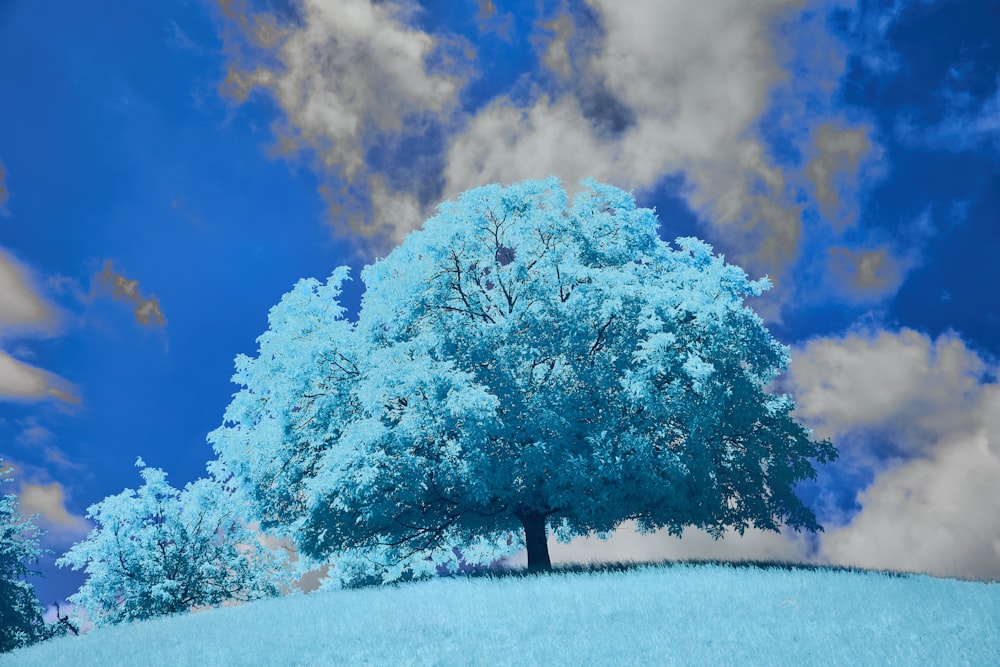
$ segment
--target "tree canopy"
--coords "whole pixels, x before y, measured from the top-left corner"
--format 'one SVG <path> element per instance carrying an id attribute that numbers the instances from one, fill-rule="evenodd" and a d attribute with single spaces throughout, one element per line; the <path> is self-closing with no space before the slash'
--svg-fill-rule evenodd
<path id="1" fill-rule="evenodd" d="M 147 467 L 141 459 L 136 462 L 145 483 L 137 490 L 128 489 L 89 507 L 87 516 L 97 524 L 86 539 L 74 545 L 56 564 L 87 572 L 87 581 L 69 600 L 83 609 L 94 625 L 101 626 L 183 612 L 197 606 L 216 605 L 231 600 L 249 600 L 279 594 L 281 558 L 258 544 L 258 537 L 241 522 L 235 506 L 217 481 L 200 479 L 179 491 L 168 484 L 163 470 Z"/>
<path id="2" fill-rule="evenodd" d="M 838 456 L 830 442 L 813 442 L 808 431 L 791 417 L 793 401 L 766 388 L 790 361 L 788 348 L 776 341 L 743 299 L 768 289 L 768 280 L 753 281 L 698 239 L 679 238 L 674 247 L 658 238 L 655 212 L 637 207 L 630 193 L 588 179 L 571 202 L 557 178 L 477 188 L 439 206 L 437 213 L 386 257 L 361 271 L 365 289 L 357 322 L 347 321 L 338 300 L 349 269 L 340 266 L 326 282 L 302 280 L 269 312 L 269 329 L 260 337 L 257 357 L 237 356 L 235 382 L 242 386 L 227 409 L 223 425 L 208 436 L 219 458 L 214 465 L 237 480 L 264 529 L 289 535 L 308 558 L 335 561 L 342 578 L 374 569 L 385 579 L 455 565 L 454 546 L 460 546 L 469 562 L 486 561 L 526 544 L 530 568 L 548 568 L 547 529 L 563 540 L 595 531 L 603 535 L 631 518 L 645 531 L 699 526 L 719 537 L 726 526 L 823 530 L 793 491 L 796 481 L 816 477 L 809 458 L 824 463 Z"/>

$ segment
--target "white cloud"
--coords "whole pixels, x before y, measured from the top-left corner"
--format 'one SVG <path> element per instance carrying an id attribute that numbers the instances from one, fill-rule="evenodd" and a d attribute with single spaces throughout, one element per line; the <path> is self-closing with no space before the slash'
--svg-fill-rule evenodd
<path id="1" fill-rule="evenodd" d="M 50 389 L 49 375 L 41 369 L 19 361 L 0 350 L 0 397 L 29 398 L 43 398 L 47 396 Z"/>
<path id="2" fill-rule="evenodd" d="M 336 230 L 356 233 L 381 250 L 386 240 L 395 241 L 424 221 L 424 210 L 414 214 L 415 192 L 424 187 L 422 169 L 398 170 L 394 180 L 385 177 L 394 165 L 373 165 L 368 152 L 374 147 L 397 146 L 400 137 L 417 137 L 450 115 L 474 54 L 461 52 L 472 47 L 458 38 L 434 37 L 409 25 L 420 6 L 407 0 L 386 1 L 349 0 L 333 3 L 316 0 L 304 0 L 296 5 L 297 16 L 294 23 L 283 23 L 268 15 L 249 17 L 230 11 L 229 19 L 243 26 L 243 34 L 253 48 L 248 53 L 231 46 L 236 38 L 227 33 L 234 58 L 224 88 L 240 101 L 253 89 L 268 90 L 283 112 L 273 127 L 277 139 L 273 154 L 289 156 L 304 151 L 316 157 L 323 198 L 328 201 Z M 410 160 L 413 155 L 392 155 L 387 161 Z"/>
<path id="3" fill-rule="evenodd" d="M 364 165 L 363 147 L 366 129 L 400 132 L 405 117 L 422 111 L 439 112 L 455 97 L 456 83 L 445 77 L 429 75 L 423 62 L 435 42 L 427 33 L 407 28 L 398 18 L 402 6 L 398 3 L 373 3 L 366 0 L 348 0 L 334 4 L 312 0 L 303 3 L 303 28 L 290 34 L 280 48 L 281 71 L 272 72 L 271 84 L 293 130 L 311 146 L 324 146 L 323 158 L 328 166 L 339 165 L 350 178 Z"/>
<path id="4" fill-rule="evenodd" d="M 42 484 L 26 484 L 22 483 L 19 496 L 20 511 L 25 515 L 39 514 L 53 523 L 66 524 L 73 523 L 73 519 L 65 509 L 63 488 L 60 483 Z"/>
<path id="5" fill-rule="evenodd" d="M 0 249 L 0 334 L 37 334 L 49 332 L 56 324 L 55 312 L 40 296 L 32 284 L 27 269 L 9 253 Z M 53 397 L 72 402 L 76 401 L 70 384 L 52 373 L 23 362 L 0 350 L 0 399 L 35 400 Z"/>
<path id="6" fill-rule="evenodd" d="M 44 547 L 65 547 L 87 534 L 91 528 L 91 524 L 86 518 L 69 512 L 66 508 L 66 499 L 63 485 L 57 482 L 43 483 L 38 480 L 38 476 L 46 476 L 45 471 L 30 465 L 25 465 L 4 457 L 4 464 L 8 464 L 14 471 L 13 478 L 19 489 L 17 495 L 18 512 L 26 518 L 38 515 L 35 520 L 35 525 L 42 530 L 41 540 Z"/>
<path id="7" fill-rule="evenodd" d="M 650 0 L 627 6 L 594 0 L 590 3 L 600 12 L 606 33 L 596 55 L 586 65 L 589 74 L 600 76 L 608 90 L 637 115 L 637 123 L 621 137 L 601 142 L 578 106 L 567 96 L 554 101 L 542 96 L 530 110 L 521 109 L 503 98 L 475 116 L 466 132 L 456 137 L 450 153 L 447 191 L 449 195 L 497 177 L 509 182 L 547 171 L 574 183 L 579 174 L 590 175 L 596 170 L 628 187 L 652 186 L 661 176 L 684 169 L 702 168 L 694 177 L 698 187 L 707 188 L 709 179 L 736 180 L 752 167 L 766 184 L 781 186 L 780 172 L 764 163 L 759 146 L 745 135 L 766 107 L 771 87 L 783 77 L 771 49 L 768 21 L 776 9 L 793 3 L 693 3 Z M 514 154 L 482 150 L 477 143 L 486 139 L 493 145 L 514 147 Z M 743 165 L 726 169 L 734 157 Z M 568 67 L 565 56 L 558 62 L 561 69 Z"/>
<path id="8" fill-rule="evenodd" d="M 947 333 L 934 340 L 913 330 L 904 329 L 899 332 L 853 333 L 842 337 L 820 338 L 792 351 L 793 360 L 783 384 L 796 396 L 798 417 L 814 429 L 818 437 L 836 438 L 860 429 L 882 429 L 896 436 L 900 447 L 910 455 L 924 453 L 938 438 L 974 427 L 967 417 L 982 398 L 984 386 L 979 380 L 986 369 L 983 361 L 966 347 L 960 338 Z"/>
<path id="9" fill-rule="evenodd" d="M 0 249 L 0 327 L 7 329 L 14 327 L 49 328 L 53 322 L 53 314 L 51 309 L 31 286 L 25 268 L 12 255 Z"/>
<path id="10" fill-rule="evenodd" d="M 283 112 L 275 126 L 278 154 L 310 149 L 320 157 L 321 190 L 338 228 L 382 252 L 432 214 L 434 205 L 472 187 L 557 175 L 571 191 L 586 176 L 638 191 L 652 189 L 668 177 L 682 176 L 684 196 L 732 258 L 756 276 L 767 273 L 778 287 L 754 304 L 767 319 L 779 318 L 781 304 L 797 296 L 789 269 L 799 258 L 804 233 L 803 209 L 814 194 L 815 206 L 836 209 L 837 219 L 857 217 L 859 162 L 877 153 L 866 129 L 845 123 L 833 109 L 847 51 L 824 22 L 829 10 L 847 2 L 832 0 L 804 9 L 801 0 L 689 2 L 681 0 L 638 0 L 630 4 L 598 0 L 539 18 L 536 28 L 548 30 L 550 37 L 535 45 L 542 66 L 520 78 L 514 86 L 463 117 L 458 111 L 458 94 L 476 56 L 457 36 L 431 35 L 414 26 L 415 4 L 350 0 L 337 6 L 302 0 L 294 23 L 271 18 L 237 16 L 251 50 L 236 53 L 228 83 L 239 98 L 255 87 L 271 92 Z M 780 160 L 770 153 L 762 124 L 772 110 L 783 137 L 805 151 L 809 165 Z M 492 3 L 479 3 L 483 16 L 497 14 Z M 451 60 L 437 53 L 452 41 Z M 817 272 L 828 270 L 820 256 Z M 403 155 L 402 145 L 418 147 Z"/>
<path id="11" fill-rule="evenodd" d="M 1000 386 L 996 382 L 996 372 L 956 336 L 948 334 L 935 339 L 905 328 L 899 332 L 859 333 L 813 341 L 794 351 L 788 387 L 796 393 L 797 415 L 819 435 L 841 441 L 842 458 L 877 468 L 874 482 L 858 496 L 863 509 L 847 523 L 822 535 L 820 553 L 833 562 L 974 578 L 1000 578 L 1000 451 Z M 882 462 L 863 446 L 877 438 L 888 438 L 898 451 L 889 463 Z"/>
<path id="12" fill-rule="evenodd" d="M 450 146 L 445 174 L 446 183 L 445 198 L 455 197 L 464 190 L 484 184 L 497 182 L 507 184 L 529 178 L 544 178 L 551 174 L 558 176 L 570 190 L 585 176 L 593 176 L 599 180 L 612 178 L 618 161 L 618 147 L 597 138 L 575 99 L 566 97 L 554 102 L 544 97 L 530 108 L 521 108 L 503 97 L 476 114 L 462 133 L 455 137 Z"/>
<path id="13" fill-rule="evenodd" d="M 1000 427 L 994 415 L 1000 414 L 1000 388 L 992 384 L 976 406 L 963 414 L 970 422 L 955 435 L 942 433 L 929 449 L 927 457 L 913 460 L 881 474 L 858 498 L 864 509 L 847 525 L 830 531 L 822 537 L 822 552 L 833 561 L 870 567 L 913 571 L 966 578 L 1000 579 L 1000 462 Z"/>

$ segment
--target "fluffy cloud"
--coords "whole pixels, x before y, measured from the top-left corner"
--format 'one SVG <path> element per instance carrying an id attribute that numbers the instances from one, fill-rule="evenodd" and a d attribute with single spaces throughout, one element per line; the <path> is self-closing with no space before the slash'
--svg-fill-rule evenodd
<path id="1" fill-rule="evenodd" d="M 384 172 L 392 171 L 391 166 L 374 164 L 369 153 L 373 146 L 399 148 L 401 136 L 419 136 L 447 116 L 454 103 L 471 53 L 449 54 L 449 50 L 470 51 L 471 46 L 458 40 L 443 40 L 407 26 L 420 7 L 408 1 L 381 2 L 350 0 L 336 3 L 307 0 L 297 3 L 296 21 L 283 23 L 267 15 L 250 17 L 223 3 L 225 13 L 251 47 L 248 52 L 231 46 L 240 39 L 230 31 L 226 38 L 234 57 L 223 89 L 240 101 L 255 89 L 267 90 L 282 109 L 282 118 L 274 126 L 277 154 L 291 155 L 306 150 L 317 157 L 325 199 L 338 201 L 331 209 L 338 224 L 346 220 L 351 232 L 397 239 L 396 226 L 411 231 L 424 219 L 410 210 L 413 194 L 426 186 L 418 169 L 392 175 L 403 182 L 390 184 Z M 393 154 L 386 162 L 413 157 Z M 396 218 L 402 208 L 413 218 Z M 430 72 L 432 64 L 441 72 Z"/>
<path id="2" fill-rule="evenodd" d="M 934 340 L 909 328 L 898 332 L 854 333 L 839 337 L 817 339 L 793 350 L 791 365 L 783 386 L 794 394 L 797 404 L 797 416 L 815 430 L 817 436 L 834 439 L 862 429 L 880 429 L 893 434 L 908 455 L 923 454 L 941 436 L 963 432 L 972 425 L 968 415 L 981 400 L 984 389 L 982 378 L 987 366 L 955 335 L 944 335 Z"/>
<path id="3" fill-rule="evenodd" d="M 288 131 L 308 145 L 320 147 L 326 166 L 339 165 L 348 179 L 364 167 L 364 143 L 367 131 L 400 132 L 406 116 L 423 111 L 440 112 L 454 97 L 457 85 L 446 77 L 428 75 L 423 62 L 435 43 L 429 35 L 406 27 L 404 23 L 407 6 L 390 3 L 373 4 L 367 0 L 350 0 L 333 5 L 315 0 L 307 0 L 303 5 L 303 29 L 292 33 L 282 41 L 279 53 L 281 69 L 262 82 L 271 86 L 287 117 Z"/>
<path id="4" fill-rule="evenodd" d="M 471 187 L 493 182 L 510 183 L 528 178 L 544 178 L 551 174 L 557 175 L 571 191 L 581 179 L 588 175 L 607 180 L 614 174 L 617 146 L 599 139 L 574 98 L 566 97 L 554 102 L 545 97 L 530 108 L 522 108 L 503 97 L 476 114 L 463 132 L 454 138 L 450 146 L 445 174 L 446 185 L 445 198 L 451 198 Z"/>
<path id="5" fill-rule="evenodd" d="M 46 393 L 49 383 L 44 371 L 19 361 L 4 352 L 0 351 L 0 395 L 7 397 L 27 397 L 36 398 L 43 397 Z"/>
<path id="6" fill-rule="evenodd" d="M 488 182 L 508 183 L 555 174 L 571 189 L 586 175 L 642 192 L 670 177 L 682 176 L 683 195 L 735 259 L 755 275 L 767 273 L 779 287 L 757 304 L 760 313 L 777 320 L 781 304 L 796 295 L 788 270 L 798 259 L 805 231 L 803 207 L 815 206 L 840 227 L 857 218 L 859 166 L 879 155 L 865 127 L 848 125 L 834 113 L 834 92 L 847 55 L 821 19 L 837 0 L 804 13 L 799 0 L 690 2 L 646 0 L 628 4 L 591 0 L 540 17 L 530 38 L 542 67 L 521 79 L 513 89 L 462 115 L 457 98 L 465 79 L 473 74 L 474 52 L 462 38 L 425 32 L 413 26 L 419 7 L 407 1 L 350 0 L 334 8 L 317 0 L 302 0 L 291 5 L 294 16 L 250 15 L 235 2 L 220 3 L 228 19 L 225 39 L 232 58 L 224 88 L 239 100 L 254 90 L 268 91 L 282 111 L 274 128 L 276 154 L 315 154 L 323 196 L 338 231 L 353 236 L 367 253 L 384 253 L 431 214 L 436 202 Z M 780 162 L 770 153 L 761 123 L 779 105 L 780 135 L 798 145 L 806 163 Z M 496 4 L 480 1 L 477 21 L 481 31 L 503 33 Z M 855 276 L 879 258 L 859 256 Z M 874 293 L 863 275 L 859 295 Z M 844 268 L 844 263 L 826 266 L 820 258 L 819 271 Z M 882 267 L 892 268 L 893 257 L 882 256 Z"/>
<path id="7" fill-rule="evenodd" d="M 465 189 L 489 182 L 505 183 L 555 174 L 571 188 L 585 175 L 629 188 L 650 189 L 667 176 L 682 175 L 686 201 L 726 244 L 729 254 L 755 275 L 768 273 L 779 289 L 758 302 L 758 310 L 769 319 L 777 319 L 781 304 L 795 296 L 788 270 L 799 258 L 804 235 L 803 208 L 810 192 L 817 204 L 841 222 L 856 217 L 859 165 L 878 155 L 866 129 L 826 120 L 844 54 L 836 49 L 825 25 L 798 14 L 800 3 L 791 1 L 687 3 L 646 0 L 628 5 L 600 0 L 588 0 L 600 29 L 581 29 L 568 13 L 545 25 L 554 35 L 539 55 L 547 68 L 561 75 L 561 84 L 527 102 L 500 97 L 478 111 L 449 142 L 443 197 L 453 197 Z M 770 154 L 760 124 L 777 100 L 781 101 L 781 136 L 799 144 L 809 163 L 780 163 Z M 791 53 L 797 48 L 822 49 L 824 62 L 801 64 Z M 783 20 L 795 26 L 782 32 L 774 27 Z"/>
<path id="8" fill-rule="evenodd" d="M 1000 485 L 1000 426 L 993 415 L 1000 414 L 1000 389 L 994 384 L 976 406 L 964 414 L 971 421 L 956 434 L 940 434 L 925 458 L 915 459 L 881 474 L 859 497 L 863 510 L 847 525 L 828 532 L 822 539 L 822 552 L 834 562 L 857 564 L 867 567 L 925 572 L 941 576 L 1000 580 L 1000 499 L 996 492 Z"/>
<path id="9" fill-rule="evenodd" d="M 602 132 L 601 124 L 589 118 L 575 96 L 542 97 L 526 108 L 502 97 L 475 115 L 465 130 L 454 138 L 449 149 L 445 197 L 488 181 L 508 182 L 553 173 L 571 185 L 588 174 L 628 187 L 651 187 L 666 175 L 684 171 L 692 185 L 691 200 L 697 208 L 710 207 L 719 223 L 736 221 L 745 210 L 761 211 L 751 191 L 760 188 L 781 194 L 785 183 L 780 169 L 768 163 L 761 145 L 752 135 L 751 127 L 767 106 L 770 90 L 784 77 L 770 45 L 769 21 L 777 10 L 793 3 L 699 3 L 645 1 L 636 6 L 593 0 L 592 7 L 600 13 L 604 33 L 596 36 L 592 55 L 572 64 L 574 76 L 590 85 L 597 79 L 615 102 L 635 115 L 635 121 L 618 134 Z M 566 43 L 573 35 L 571 18 L 559 17 L 551 25 L 556 34 L 543 58 L 557 72 L 571 69 Z M 776 224 L 790 224 L 786 217 Z"/>
<path id="10" fill-rule="evenodd" d="M 89 529 L 85 521 L 79 517 L 73 516 L 66 510 L 64 492 L 62 485 L 56 482 L 48 484 L 21 484 L 19 496 L 19 503 L 20 511 L 26 515 L 38 514 L 52 524 L 73 530 L 79 533 L 84 533 Z"/>
<path id="11" fill-rule="evenodd" d="M 45 302 L 33 286 L 26 268 L 7 252 L 0 250 L 0 332 L 6 335 L 30 333 L 36 334 L 50 331 L 56 324 L 56 316 L 52 307 Z M 19 360 L 0 349 L 0 399 L 35 400 L 52 397 L 75 403 L 72 386 L 68 382 L 49 372 Z"/>
<path id="12" fill-rule="evenodd" d="M 19 490 L 16 494 L 18 505 L 18 512 L 25 517 L 37 516 L 35 523 L 43 532 L 42 542 L 45 547 L 64 547 L 86 534 L 92 526 L 84 517 L 72 514 L 66 509 L 64 487 L 58 482 L 42 483 L 39 478 L 45 479 L 48 475 L 44 470 L 12 460 L 5 456 L 2 465 L 12 469 L 12 476 L 8 478 L 15 483 Z"/>
<path id="13" fill-rule="evenodd" d="M 995 369 L 990 367 L 955 335 L 946 334 L 935 339 L 905 328 L 899 332 L 858 333 L 813 341 L 794 351 L 788 387 L 794 391 L 798 403 L 797 414 L 821 436 L 832 437 L 842 450 L 842 465 L 868 466 L 876 470 L 874 482 L 857 497 L 863 509 L 846 524 L 829 531 L 821 537 L 821 554 L 832 562 L 976 578 L 1000 578 L 1000 455 L 1000 392 Z M 888 439 L 894 451 L 878 456 L 870 444 Z"/>
<path id="14" fill-rule="evenodd" d="M 25 269 L 10 253 L 0 250 L 0 327 L 7 329 L 14 327 L 44 329 L 51 327 L 54 321 L 54 315 L 51 309 L 31 286 Z"/>

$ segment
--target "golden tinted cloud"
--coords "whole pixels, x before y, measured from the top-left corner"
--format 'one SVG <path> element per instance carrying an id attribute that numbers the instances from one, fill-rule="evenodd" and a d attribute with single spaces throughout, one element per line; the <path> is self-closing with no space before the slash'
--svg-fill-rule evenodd
<path id="1" fill-rule="evenodd" d="M 96 277 L 100 287 L 111 292 L 115 300 L 126 300 L 133 304 L 136 318 L 142 325 L 149 326 L 152 322 L 162 327 L 166 325 L 166 320 L 161 311 L 159 301 L 156 296 L 151 294 L 148 298 L 144 297 L 139 287 L 139 281 L 127 278 L 123 275 L 114 272 L 112 260 L 105 260 L 102 271 Z"/>
<path id="2" fill-rule="evenodd" d="M 854 250 L 844 247 L 836 247 L 829 250 L 829 269 L 840 284 L 851 295 L 868 299 L 879 298 L 895 291 L 901 281 L 903 272 L 899 263 L 885 247 L 874 250 Z"/>

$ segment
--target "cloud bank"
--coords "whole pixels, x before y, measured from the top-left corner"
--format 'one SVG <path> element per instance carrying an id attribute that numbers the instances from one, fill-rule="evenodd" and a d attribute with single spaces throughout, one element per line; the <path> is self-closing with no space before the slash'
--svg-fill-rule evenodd
<path id="1" fill-rule="evenodd" d="M 463 107 L 462 89 L 470 79 L 484 75 L 470 44 L 460 36 L 427 32 L 415 26 L 420 9 L 411 3 L 350 0 L 334 13 L 322 2 L 303 0 L 295 4 L 294 18 L 232 10 L 227 2 L 223 33 L 231 58 L 225 88 L 242 101 L 252 90 L 266 93 L 282 110 L 273 126 L 278 155 L 312 154 L 333 224 L 342 231 L 383 255 L 432 213 L 436 203 L 477 185 L 557 175 L 571 190 L 585 176 L 645 192 L 676 176 L 685 184 L 679 194 L 751 273 L 769 275 L 779 288 L 761 301 L 766 316 L 776 320 L 781 304 L 795 295 L 790 270 L 800 259 L 805 230 L 803 197 L 841 227 L 855 218 L 860 164 L 878 154 L 866 129 L 840 118 L 830 93 L 847 55 L 819 18 L 810 18 L 797 0 L 694 2 L 647 0 L 629 4 L 592 0 L 581 6 L 564 5 L 539 21 L 532 36 L 541 66 L 513 89 L 472 108 Z M 761 124 L 778 96 L 785 112 L 784 127 L 808 157 L 789 163 L 775 159 Z M 828 59 L 799 65 L 795 46 L 822 50 Z M 481 25 L 500 15 L 494 3 L 479 3 Z M 882 298 L 889 290 L 860 292 L 862 297 Z"/>

